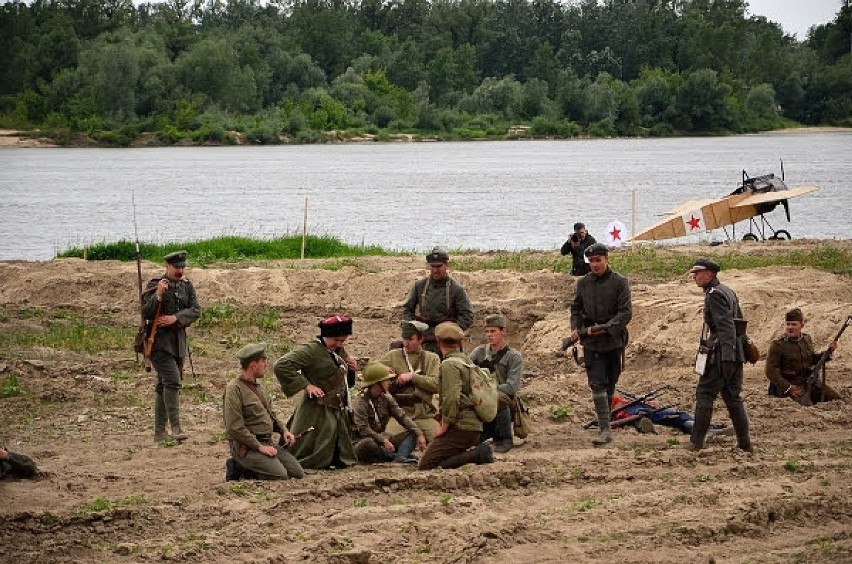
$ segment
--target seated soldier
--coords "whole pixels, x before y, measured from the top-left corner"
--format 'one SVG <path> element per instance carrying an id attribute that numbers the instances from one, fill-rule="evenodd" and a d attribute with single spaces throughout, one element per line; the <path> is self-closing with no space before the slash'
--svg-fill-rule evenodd
<path id="1" fill-rule="evenodd" d="M 389 393 L 390 379 L 394 377 L 389 368 L 382 363 L 371 363 L 362 371 L 363 388 L 353 401 L 354 422 L 353 439 L 355 452 L 359 462 L 363 464 L 386 462 L 417 463 L 417 459 L 410 457 L 416 445 L 421 452 L 427 447 L 423 433 L 401 408 Z M 387 425 L 392 417 L 406 430 L 392 435 L 386 432 Z"/>
<path id="2" fill-rule="evenodd" d="M 506 338 L 508 319 L 503 315 L 497 314 L 486 317 L 485 326 L 487 343 L 479 346 L 472 351 L 470 357 L 474 364 L 488 369 L 496 376 L 499 401 L 497 414 L 491 422 L 484 423 L 481 440 L 493 438 L 495 442 L 494 451 L 500 453 L 508 452 L 513 446 L 513 417 L 511 409 L 516 394 L 520 388 L 523 369 L 523 360 L 520 352 L 508 345 Z"/>
<path id="3" fill-rule="evenodd" d="M 7 450 L 5 447 L 0 447 L 0 480 L 7 478 L 33 478 L 39 473 L 36 465 L 32 459 L 25 455 Z"/>
<path id="4" fill-rule="evenodd" d="M 660 404 L 647 400 L 635 403 L 618 411 L 612 415 L 612 421 L 614 422 L 636 416 L 645 415 L 634 420 L 633 424 L 639 433 L 655 433 L 654 424 L 662 425 L 678 429 L 691 436 L 694 425 L 694 417 L 687 412 L 675 410 L 671 408 L 660 409 Z M 706 436 L 732 436 L 734 432 L 734 427 L 712 422 Z M 632 399 L 626 399 L 616 392 L 613 398 L 611 409 L 615 410 L 630 403 Z"/>
<path id="5" fill-rule="evenodd" d="M 440 359 L 437 354 L 423 349 L 424 336 L 429 327 L 426 323 L 418 321 L 403 321 L 401 324 L 402 348 L 393 349 L 380 358 L 379 362 L 389 367 L 397 376 L 390 384 L 390 392 L 399 405 L 423 432 L 427 442 L 431 441 L 439 425 L 435 418 L 437 410 L 434 404 L 434 396 L 438 391 L 438 377 L 440 366 Z M 386 431 L 390 434 L 396 434 L 404 430 L 395 420 L 391 420 Z"/>
<path id="6" fill-rule="evenodd" d="M 807 381 L 815 365 L 824 353 L 815 353 L 811 336 L 803 332 L 804 320 L 802 310 L 795 308 L 785 314 L 785 334 L 772 341 L 767 356 L 765 373 L 770 382 L 768 394 L 777 397 L 788 397 L 798 402 L 805 396 Z M 840 394 L 829 386 L 821 386 L 813 385 L 811 392 L 811 403 L 841 399 Z M 832 341 L 827 348 L 833 353 L 837 346 L 837 341 Z"/>
<path id="7" fill-rule="evenodd" d="M 266 374 L 269 363 L 265 343 L 246 345 L 237 354 L 243 374 L 232 379 L 226 386 L 224 397 L 224 418 L 231 456 L 226 462 L 226 481 L 238 480 L 244 478 L 274 479 L 303 478 L 305 473 L 296 458 L 286 449 L 297 441 L 293 434 L 280 424 L 272 411 L 264 388 L 258 381 Z M 279 445 L 272 443 L 272 432 L 280 433 Z"/>

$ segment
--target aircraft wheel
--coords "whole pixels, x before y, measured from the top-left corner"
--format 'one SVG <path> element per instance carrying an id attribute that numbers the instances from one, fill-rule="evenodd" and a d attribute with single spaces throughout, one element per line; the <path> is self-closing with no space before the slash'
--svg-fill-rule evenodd
<path id="1" fill-rule="evenodd" d="M 775 231 L 772 238 L 774 239 L 781 240 L 790 240 L 791 236 L 789 232 L 785 230 L 781 230 Z"/>
<path id="2" fill-rule="evenodd" d="M 758 241 L 758 237 L 753 233 L 747 233 L 742 237 L 742 241 Z"/>

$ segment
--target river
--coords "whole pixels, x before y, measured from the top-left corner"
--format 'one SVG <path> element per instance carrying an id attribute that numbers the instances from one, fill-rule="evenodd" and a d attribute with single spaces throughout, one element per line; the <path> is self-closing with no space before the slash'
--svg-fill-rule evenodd
<path id="1" fill-rule="evenodd" d="M 438 243 L 453 249 L 556 249 L 565 241 L 575 221 L 584 221 L 590 232 L 602 241 L 607 224 L 616 219 L 632 226 L 631 197 L 636 194 L 636 227 L 640 230 L 659 220 L 658 214 L 687 200 L 726 196 L 739 185 L 743 168 L 752 176 L 780 171 L 779 159 L 783 159 L 788 187 L 817 183 L 822 190 L 791 200 L 792 221 L 788 224 L 780 207 L 767 216 L 774 229 L 787 229 L 794 238 L 850 238 L 848 217 L 852 202 L 852 132 L 821 131 L 700 138 L 566 140 L 423 143 L 380 143 L 255 147 L 179 147 L 132 149 L 0 149 L 0 259 L 44 260 L 69 247 L 134 238 L 132 192 L 135 197 L 140 240 L 152 242 L 186 241 L 236 234 L 262 238 L 301 233 L 306 197 L 309 233 L 333 235 L 349 243 L 380 245 L 390 249 L 423 251 Z M 723 231 L 702 236 L 707 240 L 725 238 Z M 747 223 L 738 225 L 737 237 L 746 232 Z"/>

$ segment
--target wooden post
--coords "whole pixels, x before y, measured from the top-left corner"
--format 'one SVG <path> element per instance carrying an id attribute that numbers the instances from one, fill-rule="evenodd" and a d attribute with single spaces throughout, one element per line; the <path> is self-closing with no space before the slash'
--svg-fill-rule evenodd
<path id="1" fill-rule="evenodd" d="M 306 196 L 305 198 L 303 220 L 302 242 L 301 247 L 301 259 L 303 260 L 305 257 L 306 235 L 307 231 L 308 205 L 308 197 Z"/>
<path id="2" fill-rule="evenodd" d="M 636 188 L 632 189 L 631 206 L 631 230 L 630 234 L 631 246 L 632 249 L 632 239 L 635 233 L 636 227 Z"/>

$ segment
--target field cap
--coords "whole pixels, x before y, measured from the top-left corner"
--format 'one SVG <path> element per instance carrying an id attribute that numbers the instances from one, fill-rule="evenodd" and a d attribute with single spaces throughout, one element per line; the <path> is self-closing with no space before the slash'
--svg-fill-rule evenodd
<path id="1" fill-rule="evenodd" d="M 442 340 L 461 341 L 464 337 L 464 332 L 457 323 L 446 321 L 448 322 L 443 322 L 438 325 L 435 330 L 435 337 Z"/>
<path id="2" fill-rule="evenodd" d="M 415 334 L 419 334 L 421 335 L 425 334 L 429 327 L 427 324 L 420 321 L 412 320 L 410 321 L 402 321 L 400 324 L 402 338 L 409 338 Z"/>
<path id="3" fill-rule="evenodd" d="M 785 321 L 790 322 L 796 321 L 802 323 L 804 323 L 803 313 L 800 308 L 793 308 L 785 314 Z"/>
<path id="4" fill-rule="evenodd" d="M 718 273 L 722 268 L 715 262 L 709 259 L 705 258 L 698 258 L 690 269 L 688 273 L 693 274 L 704 270 L 708 270 L 714 273 Z"/>
<path id="5" fill-rule="evenodd" d="M 168 254 L 164 258 L 165 262 L 173 266 L 178 267 L 185 267 L 186 265 L 187 251 L 183 250 L 179 250 Z"/>
<path id="6" fill-rule="evenodd" d="M 352 334 L 353 320 L 346 316 L 336 314 L 327 318 L 322 320 L 318 325 L 320 329 L 322 337 L 335 337 L 348 336 Z"/>
<path id="7" fill-rule="evenodd" d="M 263 358 L 268 358 L 266 351 L 267 346 L 266 343 L 255 343 L 244 346 L 237 353 L 237 357 L 242 363 L 246 363 Z"/>
<path id="8" fill-rule="evenodd" d="M 587 248 L 584 252 L 585 257 L 598 256 L 608 256 L 608 250 L 607 246 L 602 243 L 595 243 Z"/>
<path id="9" fill-rule="evenodd" d="M 385 365 L 378 362 L 374 362 L 367 365 L 362 372 L 363 385 L 366 387 L 381 381 L 393 378 L 395 375 L 390 373 L 389 368 Z"/>
<path id="10" fill-rule="evenodd" d="M 499 314 L 494 314 L 486 317 L 485 322 L 485 326 L 488 327 L 506 328 L 508 324 L 508 320 L 505 315 Z"/>
<path id="11" fill-rule="evenodd" d="M 430 264 L 435 264 L 448 263 L 449 259 L 448 253 L 445 249 L 435 246 L 426 256 L 426 261 Z"/>

